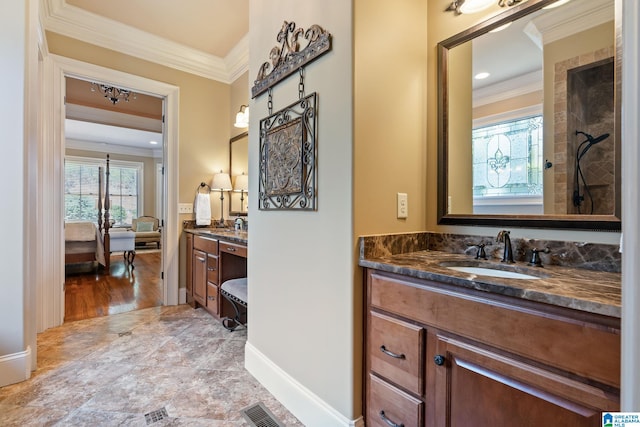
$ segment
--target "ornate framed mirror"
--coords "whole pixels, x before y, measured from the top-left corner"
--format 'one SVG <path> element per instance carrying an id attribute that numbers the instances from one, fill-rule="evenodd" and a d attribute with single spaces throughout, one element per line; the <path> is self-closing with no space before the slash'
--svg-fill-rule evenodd
<path id="1" fill-rule="evenodd" d="M 620 77 L 621 61 L 619 41 L 620 28 L 616 21 L 615 0 L 580 0 L 553 7 L 557 0 L 529 0 L 439 43 L 438 50 L 438 223 L 495 226 L 603 230 L 620 230 L 621 193 L 620 172 Z"/>

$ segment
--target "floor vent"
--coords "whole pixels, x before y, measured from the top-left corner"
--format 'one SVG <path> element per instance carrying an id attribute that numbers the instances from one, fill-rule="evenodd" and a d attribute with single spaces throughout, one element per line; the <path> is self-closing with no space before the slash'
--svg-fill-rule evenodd
<path id="1" fill-rule="evenodd" d="M 146 414 L 145 415 L 146 424 L 149 425 L 162 420 L 165 419 L 169 418 L 168 414 L 165 408 L 163 407 L 164 408 L 150 412 Z"/>
<path id="2" fill-rule="evenodd" d="M 266 408 L 262 402 L 261 402 L 245 408 L 240 411 L 251 427 L 285 427 L 285 425 L 278 421 L 272 413 Z"/>

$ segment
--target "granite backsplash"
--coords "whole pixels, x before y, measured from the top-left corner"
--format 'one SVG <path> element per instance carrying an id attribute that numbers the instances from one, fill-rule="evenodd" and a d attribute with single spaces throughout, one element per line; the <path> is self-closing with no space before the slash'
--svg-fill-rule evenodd
<path id="1" fill-rule="evenodd" d="M 489 258 L 501 259 L 504 245 L 496 241 L 495 236 L 482 236 L 429 232 L 367 236 L 361 237 L 360 248 L 360 258 L 375 258 L 426 250 L 431 250 L 462 254 L 467 254 L 472 257 L 477 253 L 477 245 L 485 244 L 485 253 Z M 548 253 L 539 252 L 543 265 L 553 265 L 617 273 L 621 272 L 621 256 L 618 245 L 519 238 L 511 238 L 514 258 L 516 262 L 528 262 L 533 248 L 541 249 L 548 248 Z"/>

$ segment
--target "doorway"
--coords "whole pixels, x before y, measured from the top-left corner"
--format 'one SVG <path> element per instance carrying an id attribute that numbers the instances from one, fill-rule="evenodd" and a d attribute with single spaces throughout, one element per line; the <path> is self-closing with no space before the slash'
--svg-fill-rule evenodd
<path id="1" fill-rule="evenodd" d="M 64 169 L 65 181 L 63 198 L 65 227 L 65 322 L 109 315 L 162 305 L 163 297 L 161 232 L 164 216 L 162 173 L 164 163 L 163 124 L 162 120 L 164 98 L 150 94 L 138 93 L 136 88 L 119 88 L 106 83 L 66 76 L 65 81 L 65 154 Z M 109 218 L 110 253 L 103 254 L 106 244 L 95 236 L 103 237 L 106 233 L 92 232 L 93 242 L 77 241 L 74 231 L 81 227 L 92 230 L 101 229 L 106 223 L 106 214 Z M 109 161 L 109 209 L 102 209 L 107 201 L 98 193 L 104 192 L 107 157 Z M 78 262 L 78 248 L 88 252 L 86 256 L 90 261 Z M 151 230 L 143 231 L 142 226 L 151 226 Z M 99 190 L 98 185 L 100 178 L 104 182 Z"/>
<path id="2" fill-rule="evenodd" d="M 84 80 L 97 80 L 121 87 L 138 88 L 141 93 L 152 94 L 164 98 L 163 114 L 164 126 L 162 147 L 165 155 L 164 162 L 165 167 L 162 181 L 165 197 L 163 202 L 164 224 L 161 245 L 165 254 L 161 276 L 163 282 L 162 299 L 164 305 L 174 305 L 178 303 L 178 288 L 179 242 L 177 202 L 178 150 L 178 111 L 179 87 L 122 72 L 50 54 L 46 61 L 46 82 L 42 108 L 45 113 L 43 137 L 39 148 L 40 152 L 38 204 L 40 209 L 47 214 L 38 218 L 37 231 L 41 237 L 41 243 L 37 255 L 40 268 L 36 273 L 38 309 L 36 322 L 38 332 L 62 324 L 64 320 L 64 235 L 62 225 L 64 221 L 64 207 L 62 201 L 64 186 L 64 176 L 61 166 L 65 156 L 64 110 L 65 77 L 72 77 Z"/>

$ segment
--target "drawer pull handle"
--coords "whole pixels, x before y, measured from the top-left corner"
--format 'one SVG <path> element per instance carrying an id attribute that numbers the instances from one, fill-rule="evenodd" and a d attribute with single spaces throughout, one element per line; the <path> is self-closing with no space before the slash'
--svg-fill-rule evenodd
<path id="1" fill-rule="evenodd" d="M 207 270 L 210 271 L 214 271 L 217 270 L 213 267 L 208 267 Z"/>
<path id="2" fill-rule="evenodd" d="M 392 421 L 388 418 L 386 416 L 384 410 L 381 410 L 379 414 L 381 419 L 387 424 L 391 427 L 404 427 L 404 424 L 397 424 Z"/>
<path id="3" fill-rule="evenodd" d="M 213 296 L 208 296 L 208 300 L 214 301 L 215 299 L 215 297 Z"/>
<path id="4" fill-rule="evenodd" d="M 404 354 L 397 354 L 390 351 L 386 349 L 386 348 L 383 344 L 380 348 L 381 351 L 385 354 L 391 357 L 399 359 L 404 359 L 406 358 Z"/>
<path id="5" fill-rule="evenodd" d="M 434 363 L 439 366 L 442 366 L 445 362 L 445 357 L 441 355 L 436 355 L 434 358 Z"/>
<path id="6" fill-rule="evenodd" d="M 231 252 L 235 252 L 236 250 L 235 248 L 231 247 L 227 247 L 227 249 L 226 247 L 227 251 Z"/>

